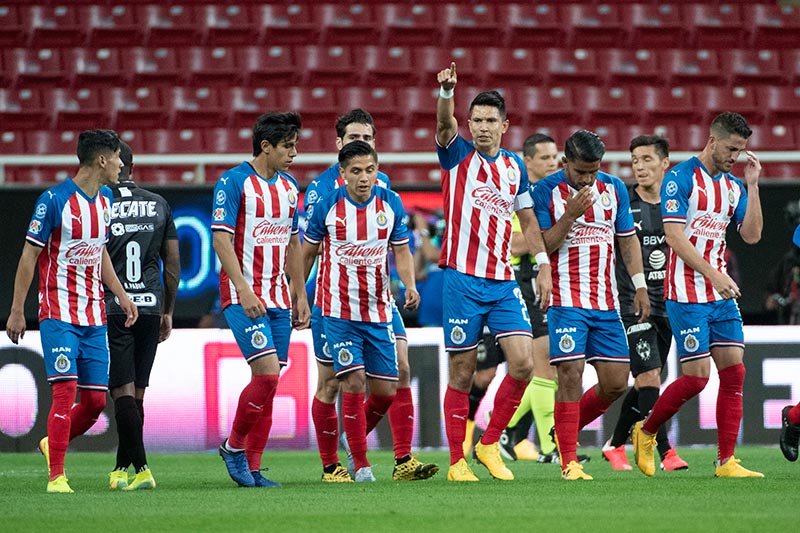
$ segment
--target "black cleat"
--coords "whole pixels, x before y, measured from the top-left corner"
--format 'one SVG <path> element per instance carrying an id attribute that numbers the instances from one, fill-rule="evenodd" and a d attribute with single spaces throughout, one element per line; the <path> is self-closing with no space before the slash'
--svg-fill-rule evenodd
<path id="1" fill-rule="evenodd" d="M 514 448 L 516 444 L 512 435 L 513 431 L 506 428 L 501 434 L 499 441 L 499 450 L 502 457 L 507 460 L 511 461 L 515 461 L 518 459 Z"/>
<path id="2" fill-rule="evenodd" d="M 781 450 L 786 459 L 792 462 L 798 461 L 798 443 L 800 440 L 800 425 L 791 424 L 788 417 L 788 413 L 792 406 L 786 406 L 782 411 L 782 427 L 779 441 Z"/>

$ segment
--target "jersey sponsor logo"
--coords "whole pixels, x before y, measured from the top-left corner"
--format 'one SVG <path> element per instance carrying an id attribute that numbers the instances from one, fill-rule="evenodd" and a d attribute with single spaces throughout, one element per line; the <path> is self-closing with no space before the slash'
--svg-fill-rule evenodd
<path id="1" fill-rule="evenodd" d="M 251 337 L 251 343 L 255 348 L 259 349 L 264 348 L 267 344 L 268 339 L 266 335 L 262 332 L 257 330 L 258 331 L 254 331 Z"/>
<path id="2" fill-rule="evenodd" d="M 669 181 L 667 184 L 665 189 L 668 196 L 673 196 L 677 193 L 678 189 L 678 187 L 677 183 L 673 181 Z M 673 170 L 671 173 L 677 176 L 677 172 Z"/>
<path id="3" fill-rule="evenodd" d="M 119 200 L 111 206 L 111 219 L 140 218 L 153 218 L 158 217 L 157 202 L 152 200 Z"/>
<path id="4" fill-rule="evenodd" d="M 83 241 L 75 244 L 66 251 L 65 256 L 68 264 L 75 266 L 84 266 L 97 264 L 101 261 L 104 245 L 91 244 Z"/>
<path id="5" fill-rule="evenodd" d="M 337 356 L 338 361 L 340 365 L 345 367 L 350 365 L 353 361 L 353 355 L 347 348 L 343 348 L 338 351 Z"/>
<path id="6" fill-rule="evenodd" d="M 254 324 L 249 326 L 245 328 L 244 332 L 246 333 L 250 333 L 250 332 L 262 329 L 264 329 L 264 324 Z"/>
<path id="7" fill-rule="evenodd" d="M 71 363 L 68 357 L 62 353 L 56 359 L 54 365 L 56 371 L 63 374 L 69 371 L 71 367 Z"/>
<path id="8" fill-rule="evenodd" d="M 309 202 L 309 204 L 307 210 L 307 219 L 310 219 L 313 215 L 314 208 L 314 204 Z"/>
<path id="9" fill-rule="evenodd" d="M 476 188 L 472 192 L 472 197 L 474 205 L 487 210 L 491 214 L 496 216 L 507 217 L 511 216 L 511 208 L 513 203 L 503 198 L 489 186 L 484 185 Z"/>
<path id="10" fill-rule="evenodd" d="M 664 270 L 654 270 L 649 273 L 647 277 L 648 282 L 649 281 L 662 281 L 665 279 L 666 275 L 666 271 Z"/>
<path id="11" fill-rule="evenodd" d="M 388 218 L 384 212 L 383 211 L 379 211 L 376 215 L 376 224 L 379 228 L 383 229 L 384 227 L 385 229 L 388 224 Z"/>
<path id="12" fill-rule="evenodd" d="M 688 334 L 684 339 L 684 344 L 683 342 L 684 349 L 688 352 L 695 352 L 699 347 L 699 343 L 697 339 L 693 334 Z"/>
<path id="13" fill-rule="evenodd" d="M 464 330 L 460 326 L 456 326 L 451 329 L 450 337 L 451 341 L 455 344 L 461 344 L 465 341 L 466 337 Z"/>
<path id="14" fill-rule="evenodd" d="M 665 235 L 646 235 L 642 237 L 642 244 L 645 246 L 656 246 L 662 244 L 666 239 Z M 641 229 L 641 226 L 638 227 Z"/>
<path id="15" fill-rule="evenodd" d="M 344 243 L 336 249 L 339 264 L 361 266 L 378 266 L 384 263 L 386 259 L 386 249 L 382 246 L 377 246 L 373 247 L 363 246 L 352 243 Z"/>
<path id="16" fill-rule="evenodd" d="M 340 348 L 353 346 L 353 342 L 351 341 L 341 341 L 343 342 L 334 343 L 333 348 L 335 350 L 339 350 Z"/>
<path id="17" fill-rule="evenodd" d="M 28 230 L 29 232 L 33 234 L 37 234 L 41 231 L 42 227 L 42 223 L 38 220 L 33 220 L 30 224 Z"/>
<path id="18" fill-rule="evenodd" d="M 612 205 L 611 197 L 610 196 L 607 192 L 603 192 L 600 198 L 600 202 L 601 204 L 605 209 L 609 209 Z"/>
<path id="19" fill-rule="evenodd" d="M 156 296 L 152 293 L 142 293 L 140 294 L 128 294 L 129 299 L 138 307 L 153 307 L 157 305 L 157 300 Z"/>
<path id="20" fill-rule="evenodd" d="M 226 192 L 221 190 L 217 192 L 216 197 L 216 203 L 219 204 L 224 204 L 226 200 Z"/>
<path id="21" fill-rule="evenodd" d="M 700 331 L 700 327 L 698 326 L 696 327 L 690 328 L 688 329 L 680 330 L 679 335 L 684 335 L 692 333 L 699 333 Z"/>
<path id="22" fill-rule="evenodd" d="M 600 244 L 614 242 L 613 229 L 609 226 L 596 227 L 594 226 L 578 225 L 574 230 L 570 242 L 570 246 Z"/>
<path id="23" fill-rule="evenodd" d="M 644 339 L 640 339 L 636 346 L 636 351 L 642 361 L 648 361 L 651 356 L 651 344 Z"/>
<path id="24" fill-rule="evenodd" d="M 312 206 L 318 202 L 320 198 L 319 195 L 316 190 L 312 190 L 307 193 L 307 202 L 309 205 L 309 211 L 311 207 Z"/>
<path id="25" fill-rule="evenodd" d="M 155 228 L 154 224 L 150 223 L 143 224 L 125 224 L 125 230 L 130 233 L 143 232 L 154 232 Z"/>
<path id="26" fill-rule="evenodd" d="M 703 237 L 717 240 L 724 239 L 728 223 L 726 220 L 719 220 L 713 215 L 709 213 L 705 213 L 691 221 L 690 227 L 693 236 Z"/>
<path id="27" fill-rule="evenodd" d="M 556 328 L 555 332 L 556 334 L 567 333 L 576 333 L 578 328 L 574 327 L 564 327 L 562 328 Z"/>
<path id="28" fill-rule="evenodd" d="M 44 218 L 47 212 L 47 205 L 43 203 L 39 204 L 38 204 L 35 210 L 35 216 L 38 218 Z"/>
<path id="29" fill-rule="evenodd" d="M 467 325 L 470 321 L 467 319 L 448 318 L 448 322 L 449 324 L 462 325 Z"/>
<path id="30" fill-rule="evenodd" d="M 125 226 L 121 223 L 113 223 L 111 226 L 111 234 L 118 237 L 124 235 L 125 231 Z"/>
<path id="31" fill-rule="evenodd" d="M 291 230 L 291 226 L 287 224 L 276 224 L 268 220 L 262 220 L 253 228 L 252 235 L 256 245 L 269 245 L 284 244 L 289 241 Z"/>
<path id="32" fill-rule="evenodd" d="M 221 221 L 225 219 L 226 215 L 226 210 L 223 208 L 216 208 L 213 212 L 213 220 L 216 221 Z"/>
<path id="33" fill-rule="evenodd" d="M 678 211 L 678 207 L 679 205 L 677 200 L 673 199 L 670 199 L 665 202 L 665 207 L 666 211 L 670 213 L 674 213 Z"/>
<path id="34" fill-rule="evenodd" d="M 575 342 L 573 338 L 568 334 L 564 334 L 560 339 L 558 344 L 559 348 L 562 352 L 567 353 L 573 351 L 575 347 Z"/>
<path id="35" fill-rule="evenodd" d="M 646 331 L 652 328 L 652 324 L 648 322 L 640 323 L 631 325 L 627 328 L 626 333 L 628 335 L 635 333 Z"/>
<path id="36" fill-rule="evenodd" d="M 648 261 L 651 267 L 655 270 L 659 270 L 663 268 L 666 262 L 666 257 L 664 253 L 660 250 L 653 250 L 648 257 Z"/>

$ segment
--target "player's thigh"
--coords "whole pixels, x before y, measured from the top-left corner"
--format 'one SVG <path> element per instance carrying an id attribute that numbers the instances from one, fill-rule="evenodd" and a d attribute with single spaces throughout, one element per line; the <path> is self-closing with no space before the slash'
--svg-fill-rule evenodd
<path id="1" fill-rule="evenodd" d="M 676 348 L 679 360 L 682 364 L 688 362 L 710 357 L 710 328 L 709 324 L 712 311 L 712 306 L 708 304 L 681 303 L 670 300 L 666 300 L 666 306 L 670 324 L 676 343 Z"/>
<path id="2" fill-rule="evenodd" d="M 595 310 L 588 312 L 592 325 L 589 329 L 589 334 L 586 346 L 586 361 L 593 363 L 599 361 L 615 362 L 627 365 L 630 363 L 629 348 L 623 324 L 618 312 L 613 310 L 601 311 Z"/>
<path id="3" fill-rule="evenodd" d="M 488 280 L 486 292 L 493 303 L 486 318 L 486 324 L 491 332 L 498 340 L 508 336 L 522 335 L 532 338 L 531 324 L 527 306 L 522 296 L 522 292 L 516 282 Z"/>
<path id="4" fill-rule="evenodd" d="M 533 370 L 533 350 L 532 337 L 525 335 L 511 335 L 497 339 L 502 349 L 505 354 L 509 373 L 513 373 L 514 369 L 519 369 L 530 374 Z"/>
<path id="5" fill-rule="evenodd" d="M 109 353 L 107 331 L 107 325 L 100 326 L 81 326 L 80 354 L 77 359 L 78 373 L 78 387 L 105 391 L 108 387 L 109 369 Z"/>
<path id="6" fill-rule="evenodd" d="M 335 375 L 340 379 L 351 372 L 363 371 L 365 367 L 363 331 L 358 327 L 358 322 L 325 316 L 323 320 L 327 341 L 332 356 Z"/>
<path id="7" fill-rule="evenodd" d="M 43 357 L 49 382 L 72 380 L 78 380 L 77 359 L 79 352 L 80 337 L 77 330 L 77 326 L 55 319 L 48 319 L 40 322 L 40 335 Z"/>
<path id="8" fill-rule="evenodd" d="M 133 329 L 125 327 L 126 315 L 107 315 L 108 339 L 110 356 L 109 377 L 109 388 L 116 389 L 127 384 L 136 382 L 136 341 Z"/>
<path id="9" fill-rule="evenodd" d="M 486 316 L 492 304 L 486 301 L 485 288 L 485 280 L 464 274 L 449 268 L 444 271 L 443 294 L 443 328 L 445 343 L 445 349 L 449 352 L 471 351 L 477 347 L 482 335 Z"/>
<path id="10" fill-rule="evenodd" d="M 249 364 L 261 358 L 271 355 L 276 355 L 277 351 L 268 316 L 251 318 L 246 315 L 241 305 L 235 304 L 225 307 L 223 313 L 244 358 Z"/>
<path id="11" fill-rule="evenodd" d="M 154 362 L 159 342 L 161 317 L 158 315 L 140 315 L 135 324 L 133 329 L 135 341 L 135 387 L 141 389 L 149 387 L 149 379 Z"/>
<path id="12" fill-rule="evenodd" d="M 623 321 L 625 328 L 629 350 L 631 374 L 635 377 L 639 375 L 655 369 L 660 369 L 662 365 L 659 349 L 659 335 L 655 324 L 651 321 L 647 321 L 640 323 L 636 317 L 624 317 Z"/>
<path id="13" fill-rule="evenodd" d="M 391 323 L 361 323 L 361 327 L 364 331 L 364 350 L 365 370 L 367 377 L 376 379 L 396 382 L 398 378 L 398 369 L 396 343 Z"/>
<path id="14" fill-rule="evenodd" d="M 586 345 L 590 325 L 588 317 L 584 310 L 572 307 L 551 307 L 548 312 L 549 348 L 549 356 L 551 364 L 558 364 L 564 361 L 584 360 L 586 352 Z"/>

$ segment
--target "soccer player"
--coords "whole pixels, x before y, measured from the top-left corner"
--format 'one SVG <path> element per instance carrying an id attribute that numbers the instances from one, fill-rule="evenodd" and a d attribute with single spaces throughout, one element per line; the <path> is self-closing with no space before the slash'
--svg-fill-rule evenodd
<path id="1" fill-rule="evenodd" d="M 661 383 L 661 373 L 666 364 L 672 336 L 664 302 L 664 287 L 667 247 L 660 210 L 660 191 L 665 172 L 669 166 L 669 145 L 666 139 L 653 135 L 641 135 L 631 140 L 630 147 L 632 167 L 636 184 L 627 189 L 637 237 L 641 243 L 644 269 L 651 310 L 649 319 L 641 323 L 635 314 L 634 303 L 635 289 L 629 277 L 620 269 L 616 270 L 621 314 L 627 335 L 634 385 L 625 397 L 613 435 L 603 448 L 603 455 L 615 470 L 631 470 L 625 451 L 625 445 L 633 425 L 649 413 L 658 397 Z M 688 468 L 687 464 L 669 444 L 665 426 L 661 426 L 657 436 L 658 448 L 661 458 L 661 468 L 665 470 L 680 470 Z M 618 254 L 617 263 L 623 260 Z"/>
<path id="2" fill-rule="evenodd" d="M 641 251 L 630 210 L 627 191 L 621 180 L 599 170 L 606 147 L 594 132 L 579 129 L 567 139 L 562 159 L 563 169 L 539 182 L 532 194 L 536 214 L 554 267 L 552 300 L 548 313 L 550 340 L 550 361 L 557 366 L 558 384 L 555 407 L 555 434 L 560 455 L 563 480 L 592 479 L 577 460 L 576 447 L 579 430 L 604 413 L 615 399 L 625 391 L 629 368 L 628 346 L 618 308 L 614 255 L 618 245 L 636 289 L 633 310 L 642 322 L 649 315 L 649 302 L 643 273 Z M 582 394 L 582 375 L 586 362 L 595 366 L 599 383 Z"/>
<path id="3" fill-rule="evenodd" d="M 450 452 L 449 481 L 478 481 L 464 458 L 463 445 L 469 408 L 469 392 L 476 365 L 476 350 L 485 324 L 497 339 L 506 357 L 508 372 L 498 389 L 491 419 L 485 432 L 475 447 L 476 457 L 496 479 L 511 480 L 514 474 L 504 465 L 498 446 L 500 435 L 510 420 L 530 379 L 533 367 L 531 325 L 519 287 L 514 279 L 509 257 L 512 228 L 512 212 L 517 211 L 522 231 L 540 268 L 537 286 L 544 308 L 550 300 L 551 281 L 549 261 L 544 249 L 540 230 L 531 210 L 527 171 L 522 160 L 515 154 L 500 148 L 502 136 L 508 128 L 504 98 L 496 91 L 481 92 L 470 104 L 468 125 L 473 141 L 466 141 L 459 133 L 454 111 L 454 89 L 457 83 L 456 64 L 452 64 L 437 74 L 440 91 L 437 103 L 437 150 L 442 173 L 446 227 L 439 266 L 444 268 L 444 329 L 446 349 L 449 353 L 449 379 L 444 401 L 445 424 Z"/>
<path id="4" fill-rule="evenodd" d="M 116 183 L 123 164 L 120 158 L 120 139 L 113 130 L 83 131 L 78 137 L 77 152 L 80 166 L 75 176 L 47 190 L 39 197 L 30 223 L 15 279 L 13 300 L 7 325 L 7 334 L 15 345 L 25 334 L 24 302 L 38 262 L 40 331 L 44 361 L 52 391 L 52 404 L 47 422 L 48 434 L 38 444 L 48 463 L 49 478 L 47 493 L 72 493 L 64 472 L 64 459 L 69 441 L 86 432 L 95 422 L 105 406 L 108 377 L 109 358 L 103 284 L 114 293 L 125 316 L 124 327 L 131 327 L 136 321 L 139 312 L 127 295 L 117 277 L 105 246 L 111 217 L 112 194 L 107 185 Z M 81 391 L 79 404 L 73 405 L 78 387 Z"/>
<path id="5" fill-rule="evenodd" d="M 180 264 L 177 234 L 170 207 L 161 196 L 141 188 L 132 180 L 133 156 L 130 147 L 123 141 L 120 148 L 120 158 L 123 163 L 119 183 L 111 186 L 114 200 L 111 211 L 110 235 L 107 249 L 117 275 L 126 291 L 139 310 L 139 320 L 129 328 L 124 326 L 126 316 L 112 294 L 106 293 L 105 300 L 109 333 L 110 364 L 109 373 L 109 391 L 114 404 L 119 441 L 115 469 L 109 474 L 111 490 L 155 489 L 156 483 L 148 466 L 143 439 L 143 400 L 154 360 L 158 343 L 167 339 L 171 333 L 173 312 L 180 276 Z M 132 462 L 136 475 L 129 483 L 128 468 Z M 162 263 L 164 275 L 163 289 L 161 278 Z"/>
<path id="6" fill-rule="evenodd" d="M 327 345 L 320 306 L 314 305 L 312 309 L 311 326 L 318 373 L 317 388 L 312 405 L 312 413 L 323 469 L 322 482 L 347 482 L 352 478 L 339 461 L 336 442 L 348 443 L 338 432 L 339 425 L 335 404 L 342 383 L 334 371 L 334 360 Z M 411 455 L 411 447 L 414 425 L 414 408 L 411 391 L 407 336 L 403 321 L 397 308 L 392 301 L 392 326 L 396 342 L 398 373 L 397 391 L 388 412 L 388 416 L 393 436 L 395 456 L 394 480 L 416 480 L 429 478 L 439 472 L 436 464 L 423 464 Z M 375 148 L 375 128 L 373 117 L 365 110 L 357 108 L 339 117 L 336 122 L 336 146 L 339 151 L 348 143 L 359 140 Z M 308 186 L 304 199 L 304 205 L 308 218 L 312 217 L 316 204 L 334 190 L 347 184 L 340 173 L 340 164 L 336 163 L 324 171 Z M 378 186 L 389 188 L 389 176 L 378 170 L 376 180 Z M 367 435 L 371 432 L 380 419 L 368 416 Z M 352 454 L 348 452 L 348 463 L 352 462 Z M 351 471 L 354 465 L 348 464 Z"/>
<path id="7" fill-rule="evenodd" d="M 782 413 L 782 426 L 779 441 L 780 448 L 785 458 L 790 461 L 795 462 L 798 458 L 798 445 L 800 441 L 800 403 L 793 406 L 790 405 L 783 408 Z M 793 236 L 793 244 L 800 248 L 800 225 L 798 225 Z"/>
<path id="8" fill-rule="evenodd" d="M 346 143 L 339 152 L 340 175 L 346 184 L 329 193 L 316 203 L 306 229 L 303 251 L 308 274 L 322 244 L 322 250 L 315 299 L 323 318 L 326 342 L 334 364 L 335 376 L 342 381 L 343 394 L 342 417 L 347 441 L 353 458 L 355 483 L 375 481 L 367 455 L 367 427 L 374 427 L 386 413 L 394 399 L 397 387 L 398 369 L 392 320 L 393 306 L 388 273 L 388 248 L 392 247 L 399 276 L 406 288 L 406 308 L 415 310 L 420 301 L 415 285 L 413 257 L 408 247 L 409 235 L 405 222 L 405 212 L 398 195 L 387 188 L 375 186 L 378 169 L 377 154 L 369 143 L 359 140 Z M 370 394 L 365 404 L 366 382 L 369 381 Z"/>
<path id="9" fill-rule="evenodd" d="M 715 469 L 715 477 L 764 477 L 759 473 L 743 468 L 733 454 L 742 416 L 742 389 L 745 375 L 742 319 L 735 299 L 741 296 L 740 289 L 727 272 L 725 258 L 727 225 L 734 220 L 744 243 L 755 244 L 760 240 L 763 227 L 758 181 L 762 167 L 756 155 L 744 150 L 751 131 L 742 115 L 726 111 L 713 119 L 707 144 L 699 155 L 677 165 L 666 176 L 661 187 L 661 206 L 665 233 L 669 249 L 665 287 L 666 306 L 683 374 L 665 389 L 644 422 L 637 422 L 632 435 L 637 465 L 645 475 L 652 476 L 655 471 L 654 450 L 657 430 L 678 411 L 684 403 L 701 392 L 707 385 L 712 358 L 719 372 L 719 389 L 717 398 L 718 458 Z M 746 185 L 729 173 L 742 151 L 747 157 L 744 173 Z"/>
<path id="10" fill-rule="evenodd" d="M 253 159 L 223 173 L 215 187 L 212 219 L 213 245 L 222 266 L 220 273 L 220 295 L 225 318 L 251 371 L 251 381 L 241 392 L 231 432 L 218 449 L 230 476 L 241 487 L 276 487 L 281 485 L 261 475 L 261 459 L 271 429 L 273 401 L 281 368 L 287 364 L 291 329 L 308 327 L 309 312 L 303 279 L 303 268 L 298 231 L 298 187 L 294 178 L 286 172 L 297 153 L 297 142 L 302 120 L 296 112 L 261 114 L 253 128 Z"/>

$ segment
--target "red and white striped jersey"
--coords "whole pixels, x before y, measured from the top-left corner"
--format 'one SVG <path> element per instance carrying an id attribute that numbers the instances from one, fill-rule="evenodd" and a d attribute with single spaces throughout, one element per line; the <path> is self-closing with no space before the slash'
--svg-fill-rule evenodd
<path id="1" fill-rule="evenodd" d="M 103 252 L 108 238 L 112 193 L 108 187 L 102 187 L 95 198 L 89 198 L 70 178 L 62 183 L 44 192 L 37 201 L 35 210 L 27 231 L 26 239 L 30 244 L 44 248 L 38 260 L 40 312 L 38 320 L 54 319 L 80 326 L 98 326 L 106 324 L 103 286 L 101 278 Z"/>
<path id="2" fill-rule="evenodd" d="M 670 170 L 662 183 L 661 196 L 662 217 L 664 223 L 685 223 L 684 233 L 700 255 L 716 270 L 727 273 L 726 252 L 726 230 L 731 220 L 735 221 L 738 230 L 744 218 L 747 202 L 747 194 L 741 181 L 726 172 L 712 178 L 698 158 L 694 157 L 677 165 Z M 724 299 L 714 290 L 710 281 L 688 265 L 670 248 L 668 258 L 665 282 L 665 299 L 688 303 L 706 303 Z"/>
<path id="3" fill-rule="evenodd" d="M 285 266 L 288 246 L 291 236 L 298 233 L 298 185 L 291 175 L 279 172 L 269 179 L 259 176 L 250 163 L 246 162 L 223 173 L 215 187 L 214 206 L 212 214 L 212 231 L 225 231 L 234 234 L 233 246 L 245 279 L 266 308 L 290 309 L 291 305 L 288 280 L 285 274 Z M 223 309 L 229 305 L 240 303 L 235 287 L 223 269 L 220 273 L 220 300 Z"/>
<path id="4" fill-rule="evenodd" d="M 340 187 L 317 202 L 305 232 L 305 240 L 314 245 L 323 242 L 320 264 L 325 266 L 318 272 L 315 302 L 325 316 L 364 322 L 390 322 L 392 318 L 392 299 L 387 258 L 389 246 L 407 245 L 409 241 L 404 209 L 398 195 L 385 187 L 374 186 L 371 197 L 362 204 L 354 202 L 347 193 L 346 187 Z"/>
<path id="5" fill-rule="evenodd" d="M 478 152 L 472 143 L 457 135 L 446 147 L 436 146 L 441 167 L 446 227 L 443 238 L 439 267 L 453 268 L 463 273 L 482 278 L 501 280 L 514 280 L 513 270 L 510 264 L 510 248 L 512 229 L 512 212 L 531 207 L 527 171 L 521 158 L 514 153 L 501 149 L 497 155 L 491 159 Z"/>
<path id="6" fill-rule="evenodd" d="M 615 269 L 615 237 L 636 236 L 628 195 L 624 184 L 619 178 L 599 171 L 591 187 L 596 202 L 574 222 L 561 246 L 550 255 L 553 283 L 551 305 L 596 310 L 618 310 L 618 299 Z M 575 193 L 562 170 L 538 182 L 533 188 L 534 211 L 543 232 L 551 228 L 565 213 L 567 199 Z"/>

